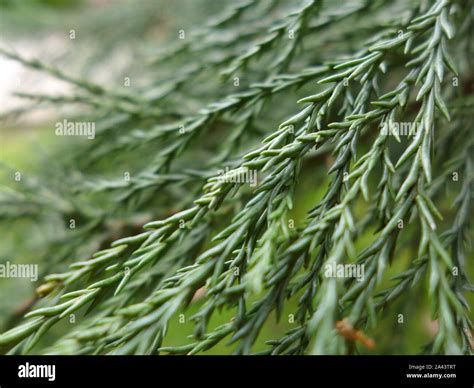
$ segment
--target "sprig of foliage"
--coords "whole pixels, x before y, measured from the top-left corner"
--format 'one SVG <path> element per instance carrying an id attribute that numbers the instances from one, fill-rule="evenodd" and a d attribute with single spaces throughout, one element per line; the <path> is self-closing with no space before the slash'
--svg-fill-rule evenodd
<path id="1" fill-rule="evenodd" d="M 114 92 L 90 82 L 73 78 L 54 68 L 3 50 L 4 55 L 76 85 L 83 93 L 72 97 L 32 95 L 23 96 L 53 103 L 82 102 L 105 110 L 105 124 L 98 133 L 98 160 L 131 149 L 151 146 L 156 155 L 128 182 L 97 177 L 81 185 L 80 193 L 116 194 L 133 210 L 165 188 L 193 187 L 181 204 L 186 209 L 145 224 L 143 233 L 118 239 L 85 260 L 76 261 L 65 271 L 46 276 L 39 295 L 49 295 L 50 302 L 26 314 L 28 321 L 0 335 L 1 349 L 15 353 L 31 353 L 54 324 L 84 308 L 93 313 L 47 351 L 52 353 L 193 354 L 208 350 L 226 339 L 240 355 L 251 353 L 263 326 L 273 313 L 280 319 L 289 300 L 297 299 L 294 327 L 281 338 L 269 342 L 265 354 L 347 354 L 360 348 L 346 333 L 356 328 L 369 332 L 376 327 L 381 313 L 426 277 L 433 316 L 439 322 L 439 331 L 426 350 L 431 353 L 472 353 L 469 305 L 463 294 L 472 288 L 467 270 L 472 190 L 472 142 L 460 142 L 452 133 L 466 123 L 457 109 L 447 110 L 455 95 L 464 104 L 472 91 L 453 91 L 446 73 L 468 78 L 473 69 L 453 66 L 468 38 L 474 19 L 469 1 L 439 0 L 406 7 L 408 17 L 393 16 L 353 52 L 322 62 L 297 50 L 309 35 L 372 9 L 377 12 L 390 6 L 385 1 L 357 3 L 335 16 L 328 15 L 323 1 L 307 1 L 291 13 L 243 33 L 237 27 L 258 2 L 248 1 L 237 5 L 174 48 L 151 66 L 163 66 L 181 55 L 190 55 L 198 41 L 212 33 L 227 31 L 233 38 L 224 45 L 209 38 L 196 49 L 198 53 L 216 50 L 224 55 L 212 64 L 227 77 L 247 70 L 252 82 L 241 91 L 214 92 L 217 98 L 193 115 L 182 111 L 182 106 L 172 110 L 155 108 L 156 101 L 175 107 L 174 92 L 203 74 L 208 59 L 204 57 L 201 66 L 179 74 L 159 93 L 150 98 Z M 331 164 L 327 172 L 329 185 L 301 225 L 295 227 L 292 215 L 299 176 L 313 154 L 326 156 Z M 194 323 L 193 343 L 182 346 L 164 346 L 170 320 L 196 302 L 200 305 L 191 319 Z M 183 167 L 180 159 L 198 149 L 203 137 L 223 128 L 231 133 L 227 142 L 211 147 L 217 157 L 201 162 L 206 167 L 198 171 Z M 303 86 L 309 93 L 298 101 L 304 107 L 272 129 L 267 125 L 273 100 Z M 456 200 L 457 213 L 446 212 L 447 221 L 435 203 L 454 168 L 463 168 L 462 187 Z M 410 236 L 403 225 L 417 225 L 408 268 L 396 277 L 396 285 L 382 289 L 389 268 Z M 366 270 L 362 281 L 325 276 L 327 267 L 343 264 L 359 265 Z M 396 132 L 393 137 L 380 128 L 391 128 L 405 118 L 418 128 L 406 143 Z M 213 328 L 210 320 L 225 307 L 236 313 L 232 321 Z M 97 216 L 83 215 L 96 225 L 104 226 L 123 202 Z M 271 58 L 272 67 L 262 76 L 249 65 L 260 56 Z M 234 48 L 247 34 L 258 36 L 265 30 L 265 37 L 248 46 L 244 54 Z M 247 191 L 237 178 L 258 172 L 259 185 Z M 442 152 L 462 154 L 446 166 L 439 163 Z M 182 105 L 194 103 L 194 97 L 187 95 Z M 223 175 L 212 170 L 232 166 Z M 291 65 L 300 69 L 285 73 Z M 263 134 L 263 140 L 256 146 L 256 139 Z M 276 0 L 268 6 L 279 8 Z M 195 301 L 203 293 L 203 302 Z"/>

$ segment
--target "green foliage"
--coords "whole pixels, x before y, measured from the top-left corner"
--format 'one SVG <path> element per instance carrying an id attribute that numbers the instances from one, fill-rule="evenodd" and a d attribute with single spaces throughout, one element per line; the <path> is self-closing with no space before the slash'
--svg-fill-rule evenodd
<path id="1" fill-rule="evenodd" d="M 135 63 L 144 74 L 140 82 L 128 90 L 69 75 L 66 71 L 2 48 L 2 55 L 62 80 L 74 87 L 70 95 L 18 94 L 36 103 L 57 106 L 77 104 L 82 108 L 74 119 L 96 123 L 96 139 L 57 146 L 55 154 L 44 157 L 57 163 L 37 179 L 26 177 L 21 184 L 0 193 L 0 217 L 8 222 L 25 217 L 40 224 L 55 223 L 62 233 L 43 242 L 42 250 L 47 259 L 40 305 L 26 314 L 26 320 L 0 335 L 2 352 L 21 353 L 140 354 L 194 354 L 209 350 L 224 341 L 238 354 L 251 354 L 262 329 L 275 314 L 278 320 L 294 300 L 294 327 L 281 337 L 268 342 L 264 354 L 344 354 L 360 352 L 364 344 L 347 334 L 359 330 L 370 335 L 396 302 L 425 290 L 439 329 L 424 353 L 472 354 L 472 326 L 466 294 L 474 290 L 467 273 L 472 265 L 472 202 L 474 182 L 474 141 L 472 137 L 472 75 L 474 15 L 472 2 L 461 0 L 413 1 L 317 1 L 288 2 L 248 0 L 234 5 L 198 29 L 178 32 L 184 38 L 147 57 L 145 71 L 139 58 Z M 296 193 L 303 173 L 321 180 L 322 197 L 313 203 L 304 220 L 294 220 Z M 164 346 L 171 319 L 195 306 L 193 336 L 185 346 Z M 325 276 L 326 266 L 352 263 L 365 268 L 363 280 Z M 81 317 L 71 330 L 47 346 L 41 340 L 53 325 L 73 314 Z M 407 136 L 382 130 L 408 121 L 417 129 Z M 394 277 L 389 270 L 406 249 L 410 260 Z M 232 310 L 233 319 L 215 327 L 211 319 L 222 310 Z M 236 178 L 249 177 L 259 172 L 256 188 Z M 63 224 L 72 218 L 79 226 L 72 232 Z"/>

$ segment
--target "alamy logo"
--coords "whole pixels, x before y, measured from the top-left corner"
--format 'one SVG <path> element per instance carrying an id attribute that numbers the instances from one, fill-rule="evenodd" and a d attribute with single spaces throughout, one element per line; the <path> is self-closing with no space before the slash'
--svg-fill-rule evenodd
<path id="1" fill-rule="evenodd" d="M 65 119 L 61 122 L 56 122 L 55 127 L 55 132 L 56 136 L 82 136 L 86 137 L 91 140 L 95 138 L 95 122 L 77 122 L 69 121 Z"/>
<path id="2" fill-rule="evenodd" d="M 17 264 L 11 263 L 8 261 L 5 263 L 0 263 L 0 278 L 29 278 L 33 282 L 37 281 L 38 277 L 38 264 Z"/>
<path id="3" fill-rule="evenodd" d="M 422 123 L 408 122 L 391 122 L 389 123 L 385 122 L 381 124 L 381 131 L 382 135 L 386 135 L 391 136 L 395 135 L 402 136 L 411 136 L 416 134 L 423 129 Z"/>
<path id="4" fill-rule="evenodd" d="M 50 381 L 55 381 L 55 365 L 30 365 L 27 361 L 24 365 L 19 365 L 18 370 L 18 378 L 46 378 Z"/>
<path id="5" fill-rule="evenodd" d="M 218 181 L 232 183 L 249 183 L 254 188 L 257 184 L 257 170 L 253 170 L 245 168 L 231 169 L 228 167 L 226 167 L 225 170 L 218 170 Z"/>
<path id="6" fill-rule="evenodd" d="M 334 263 L 329 263 L 325 265 L 324 276 L 328 278 L 354 278 L 360 282 L 364 279 L 365 270 L 364 265 L 356 264 L 338 264 Z"/>

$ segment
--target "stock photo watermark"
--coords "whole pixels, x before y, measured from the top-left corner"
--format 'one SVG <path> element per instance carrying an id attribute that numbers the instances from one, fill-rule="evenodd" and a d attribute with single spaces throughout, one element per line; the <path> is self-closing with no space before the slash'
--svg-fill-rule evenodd
<path id="1" fill-rule="evenodd" d="M 258 171 L 245 168 L 233 169 L 226 167 L 225 169 L 221 169 L 217 171 L 217 178 L 219 182 L 234 183 L 248 183 L 251 187 L 255 187 L 257 184 L 257 175 Z"/>
<path id="2" fill-rule="evenodd" d="M 31 282 L 36 282 L 38 278 L 38 264 L 16 264 L 8 261 L 4 263 L 0 263 L 0 278 L 23 278 L 30 279 Z"/>
<path id="3" fill-rule="evenodd" d="M 364 265 L 356 264 L 339 264 L 332 262 L 334 263 L 329 263 L 325 264 L 324 271 L 324 276 L 328 278 L 355 278 L 359 282 L 364 281 L 365 271 Z"/>
<path id="4" fill-rule="evenodd" d="M 55 127 L 55 132 L 56 136 L 70 136 L 87 137 L 87 139 L 92 140 L 95 138 L 95 122 L 91 122 L 69 121 L 65 119 L 61 122 L 56 122 Z"/>
<path id="5" fill-rule="evenodd" d="M 382 135 L 393 136 L 412 136 L 418 134 L 423 128 L 423 124 L 418 122 L 385 122 L 380 124 Z"/>

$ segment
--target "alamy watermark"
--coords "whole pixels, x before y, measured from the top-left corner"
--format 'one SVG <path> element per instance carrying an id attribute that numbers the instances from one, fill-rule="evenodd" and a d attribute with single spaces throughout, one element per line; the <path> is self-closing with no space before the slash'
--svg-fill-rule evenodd
<path id="1" fill-rule="evenodd" d="M 225 169 L 221 169 L 217 171 L 218 176 L 217 178 L 219 182 L 238 183 L 247 183 L 254 188 L 257 184 L 257 172 L 259 171 L 245 168 L 231 169 L 227 166 Z"/>
<path id="2" fill-rule="evenodd" d="M 397 136 L 410 136 L 418 134 L 423 128 L 423 124 L 419 122 L 384 122 L 380 124 L 381 130 L 382 135 Z"/>
<path id="3" fill-rule="evenodd" d="M 38 277 L 38 264 L 15 264 L 8 261 L 5 263 L 0 263 L 0 278 L 29 278 L 33 282 L 37 281 Z"/>
<path id="4" fill-rule="evenodd" d="M 324 271 L 324 276 L 328 278 L 355 278 L 359 282 L 364 280 L 365 273 L 365 269 L 363 264 L 338 264 L 333 262 L 325 264 Z"/>
<path id="5" fill-rule="evenodd" d="M 95 122 L 81 122 L 69 121 L 65 119 L 61 122 L 56 122 L 55 127 L 55 132 L 56 136 L 81 136 L 86 137 L 90 140 L 95 139 Z"/>
<path id="6" fill-rule="evenodd" d="M 23 364 L 19 365 L 18 370 L 18 378 L 41 378 L 46 379 L 49 381 L 55 381 L 55 365 L 48 364 L 46 365 L 37 365 L 26 362 L 23 366 Z"/>

